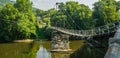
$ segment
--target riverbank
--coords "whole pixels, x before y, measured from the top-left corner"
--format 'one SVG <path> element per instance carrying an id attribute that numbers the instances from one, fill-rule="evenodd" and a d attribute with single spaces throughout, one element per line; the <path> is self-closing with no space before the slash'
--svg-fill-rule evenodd
<path id="1" fill-rule="evenodd" d="M 34 41 L 33 39 L 26 39 L 24 40 L 15 40 L 12 42 L 19 42 L 30 43 Z"/>

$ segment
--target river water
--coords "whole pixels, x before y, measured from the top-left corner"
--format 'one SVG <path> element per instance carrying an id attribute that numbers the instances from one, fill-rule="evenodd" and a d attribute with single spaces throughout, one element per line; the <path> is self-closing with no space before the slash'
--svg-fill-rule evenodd
<path id="1" fill-rule="evenodd" d="M 92 48 L 86 44 L 82 41 L 81 40 L 77 40 L 75 41 L 70 41 L 70 48 L 73 50 L 70 52 L 50 52 L 51 45 L 49 44 L 52 42 L 48 41 L 36 41 L 32 43 L 1 43 L 0 46 L 0 58 L 104 58 L 105 52 L 106 52 L 106 48 Z"/>

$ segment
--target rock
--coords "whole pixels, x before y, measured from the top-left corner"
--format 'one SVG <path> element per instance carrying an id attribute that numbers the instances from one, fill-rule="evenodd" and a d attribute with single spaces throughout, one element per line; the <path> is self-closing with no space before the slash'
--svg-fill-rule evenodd
<path id="1" fill-rule="evenodd" d="M 120 28 L 119 28 L 116 33 L 114 37 L 109 39 L 109 47 L 107 52 L 104 58 L 120 58 Z"/>

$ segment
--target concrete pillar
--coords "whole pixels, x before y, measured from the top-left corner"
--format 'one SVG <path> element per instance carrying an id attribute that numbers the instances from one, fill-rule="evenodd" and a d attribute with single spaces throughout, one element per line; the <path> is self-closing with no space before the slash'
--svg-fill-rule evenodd
<path id="1" fill-rule="evenodd" d="M 109 47 L 107 52 L 104 58 L 120 58 L 120 27 L 115 34 L 115 36 L 114 37 L 109 39 Z"/>

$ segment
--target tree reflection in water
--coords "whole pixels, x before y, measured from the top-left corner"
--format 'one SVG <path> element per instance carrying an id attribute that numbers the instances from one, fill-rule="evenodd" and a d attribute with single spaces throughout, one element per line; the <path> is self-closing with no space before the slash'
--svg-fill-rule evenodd
<path id="1" fill-rule="evenodd" d="M 52 58 L 70 58 L 70 53 L 59 52 L 56 52 L 52 53 Z"/>

